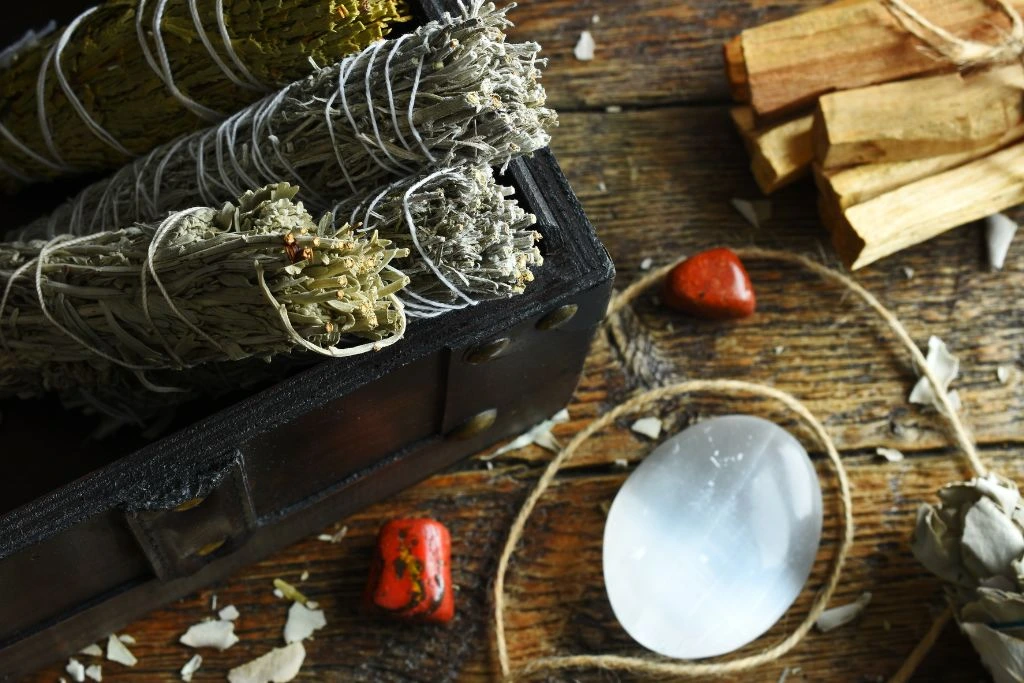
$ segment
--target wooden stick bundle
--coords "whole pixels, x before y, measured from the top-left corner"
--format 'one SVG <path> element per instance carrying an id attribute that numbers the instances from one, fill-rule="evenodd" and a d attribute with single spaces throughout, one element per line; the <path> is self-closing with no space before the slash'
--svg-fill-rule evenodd
<path id="1" fill-rule="evenodd" d="M 751 157 L 753 175 L 766 194 L 804 175 L 811 167 L 821 194 L 818 207 L 839 255 L 848 267 L 857 268 L 969 221 L 978 219 L 1024 201 L 1024 174 L 1020 166 L 1024 136 L 1024 70 L 1019 61 L 957 73 L 958 64 L 932 50 L 905 22 L 886 0 L 843 0 L 809 12 L 748 30 L 725 45 L 726 72 L 734 98 L 747 105 L 733 109 L 732 116 Z M 1010 39 L 1011 18 L 987 0 L 913 0 L 913 8 L 956 38 L 992 43 L 994 55 L 1016 54 L 1002 44 Z M 1024 10 L 1024 3 L 1013 2 L 1013 10 Z"/>

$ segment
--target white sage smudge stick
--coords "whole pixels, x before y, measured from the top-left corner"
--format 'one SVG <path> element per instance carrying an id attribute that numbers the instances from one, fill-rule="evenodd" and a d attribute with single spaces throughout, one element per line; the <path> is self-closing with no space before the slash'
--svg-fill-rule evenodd
<path id="1" fill-rule="evenodd" d="M 180 370 L 214 362 L 270 357 L 299 348 L 334 357 L 350 356 L 391 345 L 405 333 L 405 315 L 395 293 L 408 283 L 408 278 L 388 265 L 408 253 L 373 234 L 356 236 L 348 226 L 335 231 L 330 213 L 317 223 L 294 198 L 298 188 L 283 183 L 247 193 L 220 209 L 196 208 L 176 213 L 160 222 L 75 238 L 64 235 L 48 242 L 0 243 L 0 397 L 32 395 L 77 385 L 101 385 L 112 370 L 135 373 L 142 385 L 161 392 L 146 380 L 145 372 L 168 369 Z"/>
<path id="2" fill-rule="evenodd" d="M 462 164 L 499 165 L 548 145 L 546 128 L 556 124 L 555 112 L 545 107 L 537 43 L 506 43 L 504 31 L 510 24 L 503 10 L 475 3 L 466 17 L 433 22 L 397 39 L 381 41 L 335 65 L 322 69 L 235 114 L 219 125 L 162 145 L 107 179 L 89 187 L 56 211 L 15 233 L 19 239 L 46 238 L 61 233 L 86 234 L 137 221 L 149 221 L 200 202 L 211 207 L 232 199 L 248 189 L 284 179 L 303 187 L 304 199 L 313 211 L 329 210 L 338 200 L 361 200 L 397 179 Z"/>

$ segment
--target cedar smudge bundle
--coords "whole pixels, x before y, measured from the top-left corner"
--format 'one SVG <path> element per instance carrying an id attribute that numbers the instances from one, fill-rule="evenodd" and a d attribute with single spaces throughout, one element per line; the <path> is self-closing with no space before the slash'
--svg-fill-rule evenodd
<path id="1" fill-rule="evenodd" d="M 335 232 L 330 214 L 317 222 L 293 199 L 298 189 L 284 183 L 248 193 L 219 209 L 201 207 L 178 212 L 161 221 L 82 237 L 0 245 L 0 397 L 27 396 L 79 387 L 102 391 L 103 381 L 115 372 L 134 372 L 142 386 L 156 390 L 144 373 L 169 369 L 181 370 L 215 362 L 271 357 L 298 349 L 341 358 L 396 343 L 405 330 L 405 317 L 395 293 L 408 283 L 408 277 L 388 266 L 392 259 L 408 255 L 374 234 L 357 236 L 347 227 Z"/>
<path id="2" fill-rule="evenodd" d="M 110 170 L 164 142 L 217 120 L 310 72 L 310 60 L 323 66 L 362 49 L 388 34 L 393 24 L 409 18 L 403 2 L 394 0 L 203 0 L 110 0 L 84 13 L 71 24 L 13 54 L 0 80 L 0 187 L 10 192 L 19 185 L 76 173 Z"/>
<path id="3" fill-rule="evenodd" d="M 958 39 L 981 41 L 971 44 L 972 60 L 953 59 L 944 44 L 926 42 L 933 32 L 914 25 L 915 20 L 894 0 L 843 0 L 812 11 L 746 31 L 725 46 L 727 74 L 734 97 L 747 103 L 732 113 L 752 159 L 752 171 L 766 194 L 813 170 L 819 188 L 821 216 L 845 265 L 856 269 L 950 229 L 1024 202 L 1024 71 L 1018 62 L 1000 67 L 999 60 L 1015 54 L 1002 46 L 1013 20 L 994 3 L 978 0 L 914 0 L 912 8 Z M 977 52 L 991 42 L 990 60 Z M 962 75 L 955 70 L 969 62 L 973 70 Z M 1024 4 L 1010 2 L 1010 10 L 1024 10 Z"/>
<path id="4" fill-rule="evenodd" d="M 539 149 L 550 141 L 545 128 L 556 123 L 555 113 L 544 107 L 545 94 L 539 80 L 538 44 L 505 42 L 504 30 L 509 24 L 504 12 L 487 3 L 467 17 L 426 24 L 410 34 L 376 44 L 334 66 L 324 68 L 228 118 L 223 124 L 161 146 L 104 181 L 94 184 L 46 218 L 29 225 L 18 237 L 28 239 L 63 233 L 83 234 L 131 220 L 152 220 L 169 211 L 192 205 L 198 196 L 206 205 L 218 205 L 248 188 L 284 179 L 302 186 L 306 203 L 315 211 L 332 210 L 339 200 L 361 200 L 398 179 L 459 164 L 494 165 Z"/>

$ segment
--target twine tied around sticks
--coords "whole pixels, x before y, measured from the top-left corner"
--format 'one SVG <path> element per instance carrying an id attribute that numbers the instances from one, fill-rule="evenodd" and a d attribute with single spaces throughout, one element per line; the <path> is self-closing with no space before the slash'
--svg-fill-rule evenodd
<path id="1" fill-rule="evenodd" d="M 903 28 L 925 43 L 930 50 L 953 64 L 960 70 L 1018 61 L 1024 56 L 1024 21 L 1019 13 L 1005 0 L 983 0 L 995 7 L 1009 18 L 1012 27 L 1001 42 L 995 45 L 958 37 L 930 20 L 903 0 L 883 0 L 883 4 Z"/>
<path id="2" fill-rule="evenodd" d="M 501 680 L 516 680 L 545 671 L 585 668 L 596 668 L 640 674 L 695 678 L 719 676 L 743 672 L 777 660 L 798 645 L 825 609 L 841 578 L 843 565 L 854 539 L 852 508 L 848 478 L 837 449 L 821 423 L 799 400 L 784 391 L 762 384 L 731 380 L 690 380 L 650 390 L 624 401 L 588 425 L 552 460 L 534 486 L 511 526 L 499 560 L 493 590 L 493 616 L 494 642 Z M 505 629 L 505 577 L 515 548 L 535 507 L 561 468 L 590 437 L 613 424 L 620 417 L 654 405 L 661 400 L 700 392 L 716 392 L 733 396 L 753 395 L 778 401 L 794 412 L 809 426 L 828 456 L 839 482 L 843 529 L 839 548 L 825 584 L 802 621 L 785 639 L 758 654 L 720 662 L 693 662 L 604 654 L 554 656 L 539 658 L 516 670 L 512 669 Z M 783 251 L 748 248 L 736 251 L 741 258 L 779 261 L 799 266 L 855 294 L 878 314 L 913 358 L 914 364 L 931 385 L 941 407 L 939 411 L 974 476 L 982 477 L 987 473 L 968 430 L 950 403 L 946 392 L 900 320 L 872 294 L 848 276 L 803 256 Z M 948 608 L 934 620 L 925 636 L 909 655 L 890 682 L 901 683 L 909 679 L 952 616 Z M 605 322 L 612 323 L 617 314 L 651 286 L 663 280 L 676 263 L 652 271 L 617 295 L 610 303 Z"/>

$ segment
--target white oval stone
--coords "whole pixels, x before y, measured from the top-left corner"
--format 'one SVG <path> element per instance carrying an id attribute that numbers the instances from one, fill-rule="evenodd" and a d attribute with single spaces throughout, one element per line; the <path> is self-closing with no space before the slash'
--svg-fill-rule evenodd
<path id="1" fill-rule="evenodd" d="M 615 615 L 628 634 L 646 648 L 669 657 L 691 659 L 722 655 L 749 643 L 769 629 L 793 603 L 808 578 L 820 541 L 822 526 L 822 497 L 816 472 L 802 445 L 788 432 L 769 421 L 752 416 L 736 415 L 708 419 L 668 439 L 642 462 L 624 484 L 610 508 L 604 533 L 603 566 L 606 589 Z"/>

